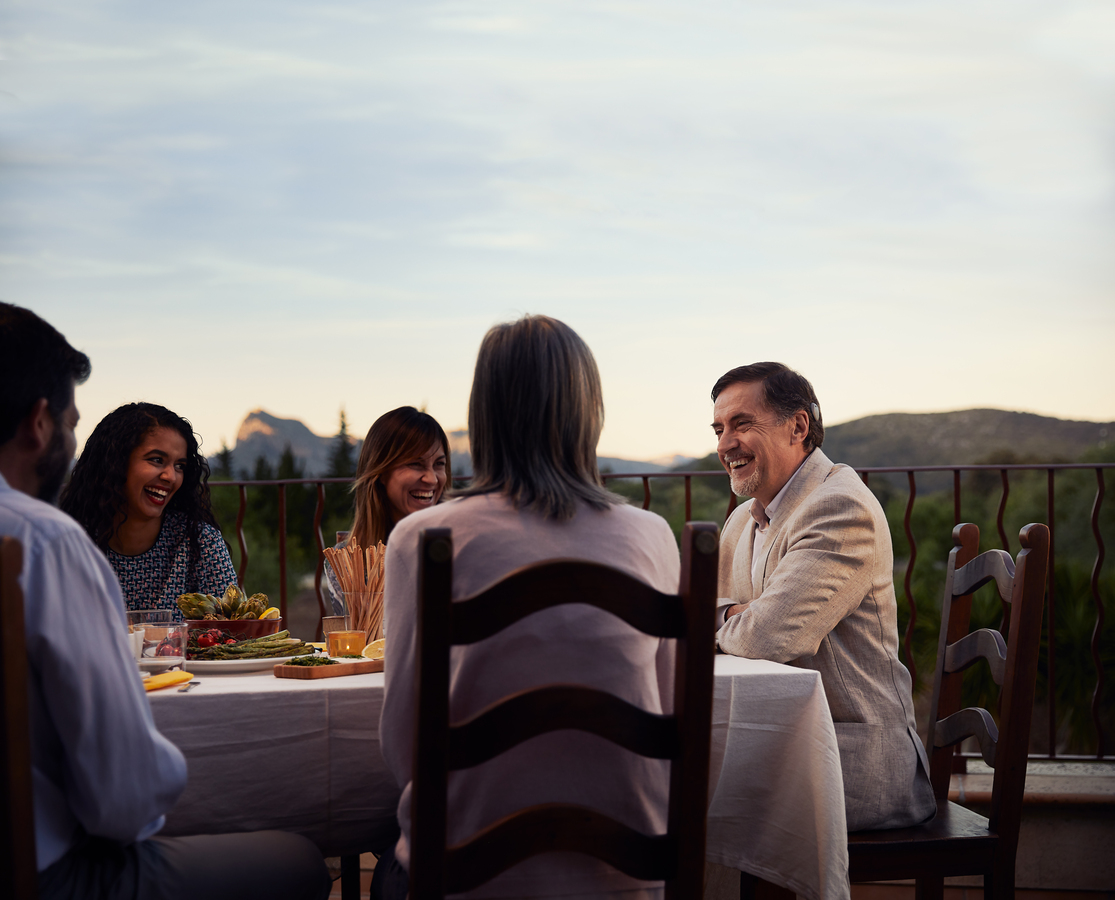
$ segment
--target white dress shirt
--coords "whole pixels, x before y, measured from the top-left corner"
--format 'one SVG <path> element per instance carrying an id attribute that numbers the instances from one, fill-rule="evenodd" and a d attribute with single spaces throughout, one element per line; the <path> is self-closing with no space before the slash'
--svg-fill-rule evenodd
<path id="1" fill-rule="evenodd" d="M 753 533 L 752 556 L 752 583 L 753 587 L 759 583 L 759 578 L 765 559 L 764 549 L 770 524 L 777 515 L 777 511 L 783 497 L 801 469 L 801 465 L 798 467 L 765 509 L 757 499 L 753 499 L 750 512 L 756 523 L 756 527 Z"/>
<path id="2" fill-rule="evenodd" d="M 27 646 L 37 867 L 40 872 L 65 855 L 83 831 L 127 844 L 156 833 L 186 785 L 186 763 L 180 751 L 156 730 L 135 660 L 126 641 L 126 621 L 120 587 L 106 559 L 74 520 L 54 507 L 14 489 L 0 475 L 0 535 L 18 538 L 23 548 L 22 585 Z"/>

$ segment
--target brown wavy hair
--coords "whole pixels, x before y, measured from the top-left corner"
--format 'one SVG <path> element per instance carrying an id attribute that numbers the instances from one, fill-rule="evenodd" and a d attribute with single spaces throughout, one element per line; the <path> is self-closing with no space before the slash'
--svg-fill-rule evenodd
<path id="1" fill-rule="evenodd" d="M 386 541 L 394 525 L 386 492 L 385 478 L 392 470 L 424 456 L 433 444 L 440 444 L 446 456 L 446 491 L 452 484 L 449 443 L 444 431 L 433 417 L 410 406 L 404 406 L 384 414 L 375 421 L 366 435 L 359 458 L 353 487 L 355 515 L 348 540 L 365 548 Z"/>
<path id="2" fill-rule="evenodd" d="M 604 423 L 602 388 L 596 361 L 587 345 L 568 325 L 547 316 L 533 315 L 492 327 L 483 340 L 478 354 L 469 406 L 469 429 L 475 479 L 458 496 L 499 492 L 508 496 L 516 509 L 534 509 L 547 518 L 562 521 L 574 517 L 579 501 L 599 511 L 626 501 L 605 489 L 597 465 L 596 448 Z"/>

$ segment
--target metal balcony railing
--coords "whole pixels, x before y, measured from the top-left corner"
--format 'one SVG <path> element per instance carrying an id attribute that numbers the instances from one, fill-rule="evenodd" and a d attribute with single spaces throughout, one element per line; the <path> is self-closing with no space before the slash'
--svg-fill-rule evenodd
<path id="1" fill-rule="evenodd" d="M 1105 603 L 1099 587 L 1105 558 L 1105 546 L 1100 527 L 1100 515 L 1106 493 L 1105 473 L 1115 467 L 1115 463 L 1077 464 L 1023 464 L 857 468 L 857 472 L 870 487 L 872 476 L 905 476 L 909 492 L 905 506 L 903 527 L 909 546 L 900 597 L 908 609 L 909 621 L 902 638 L 905 660 L 916 682 L 918 675 L 914 660 L 913 643 L 918 611 L 911 584 L 919 547 L 911 525 L 918 493 L 918 476 L 933 473 L 951 473 L 954 525 L 964 521 L 961 475 L 965 473 L 997 473 L 1001 486 L 995 523 L 1000 547 L 1010 553 L 1016 552 L 1004 523 L 1012 475 L 1023 472 L 1042 473 L 1046 479 L 1045 522 L 1050 527 L 1050 556 L 1047 589 L 1046 648 L 1055 647 L 1057 596 L 1054 571 L 1057 549 L 1055 476 L 1071 471 L 1094 472 L 1095 490 L 1089 525 L 1095 548 L 1089 591 L 1095 618 L 1090 646 L 1091 658 L 1096 674 L 1091 704 L 1091 717 L 1098 749 L 1094 755 L 1074 756 L 1057 753 L 1058 707 L 1056 696 L 1056 655 L 1048 652 L 1045 706 L 1048 752 L 1036 758 L 1115 760 L 1115 753 L 1109 752 L 1102 715 L 1107 680 L 1100 654 L 1100 642 L 1105 620 Z M 248 490 L 278 489 L 278 552 L 281 614 L 287 616 L 287 488 L 293 485 L 313 486 L 317 496 L 312 528 L 318 557 L 313 582 L 320 614 L 325 616 L 327 607 L 322 587 L 324 538 L 321 529 L 326 504 L 325 487 L 331 484 L 351 484 L 351 479 L 322 477 L 263 481 L 210 481 L 212 491 L 239 490 L 239 505 L 235 529 L 240 552 L 239 580 L 242 585 L 249 567 L 250 555 L 243 528 L 248 504 Z M 695 471 L 689 472 L 605 473 L 604 482 L 639 481 L 643 490 L 642 508 L 649 509 L 653 500 L 651 481 L 683 479 L 685 521 L 691 520 L 693 479 L 714 479 L 725 485 L 728 477 L 723 471 Z M 724 511 L 725 521 L 736 506 L 736 497 L 730 496 Z M 468 479 L 453 479 L 458 487 Z"/>

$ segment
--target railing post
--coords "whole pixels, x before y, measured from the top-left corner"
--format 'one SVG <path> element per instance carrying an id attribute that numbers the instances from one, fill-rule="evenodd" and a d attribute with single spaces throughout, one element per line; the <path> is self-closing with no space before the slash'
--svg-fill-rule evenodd
<path id="1" fill-rule="evenodd" d="M 283 619 L 287 621 L 287 561 L 286 552 L 287 548 L 286 533 L 287 510 L 286 505 L 286 484 L 279 484 L 278 510 L 279 524 L 278 532 L 279 550 L 280 598 L 280 612 Z"/>
<path id="2" fill-rule="evenodd" d="M 1008 471 L 1005 468 L 1000 470 L 1003 489 L 996 519 L 999 536 L 1003 550 L 1009 554 L 1011 553 L 1009 539 L 1005 530 L 1004 519 L 1006 506 L 1010 488 L 1009 487 Z"/>
<path id="3" fill-rule="evenodd" d="M 247 503 L 246 496 L 246 485 L 239 485 L 239 506 L 236 524 L 236 530 L 241 557 L 241 562 L 237 577 L 239 586 L 243 588 L 248 565 L 248 551 L 243 529 L 243 524 L 245 516 Z"/>
<path id="4" fill-rule="evenodd" d="M 917 681 L 917 670 L 912 651 L 912 639 L 917 616 L 916 604 L 912 594 L 911 582 L 913 569 L 917 554 L 917 547 L 911 525 L 912 510 L 917 491 L 914 471 L 908 471 L 909 496 L 904 518 L 904 527 L 910 550 L 910 555 L 907 566 L 904 581 L 904 589 L 906 598 L 910 611 L 910 617 L 904 637 L 903 644 L 911 677 L 911 683 L 916 689 Z"/>
<path id="5" fill-rule="evenodd" d="M 1048 587 L 1046 608 L 1047 612 L 1047 667 L 1048 680 L 1047 685 L 1049 759 L 1055 759 L 1057 754 L 1056 739 L 1057 727 L 1055 682 L 1055 632 L 1055 540 L 1054 469 L 1049 467 L 1047 478 L 1047 513 L 1049 529 L 1049 548 L 1047 582 Z"/>
<path id="6" fill-rule="evenodd" d="M 1096 467 L 1097 491 L 1093 507 L 1091 519 L 1092 530 L 1097 546 L 1097 555 L 1090 582 L 1093 601 L 1096 611 L 1096 621 L 1091 640 L 1091 651 L 1097 674 L 1096 685 L 1093 695 L 1091 710 L 1097 738 L 1097 759 L 1103 759 L 1105 748 L 1105 737 L 1100 715 L 1104 686 L 1104 670 L 1100 654 L 1099 642 L 1104 623 L 1105 615 L 1104 606 L 1099 593 L 1099 578 L 1105 556 L 1105 547 L 1099 527 L 1099 516 L 1105 493 L 1105 483 L 1102 468 Z"/>
<path id="7" fill-rule="evenodd" d="M 313 530 L 316 544 L 317 556 L 314 579 L 314 587 L 320 613 L 315 635 L 318 641 L 323 638 L 322 627 L 322 619 L 327 613 L 325 601 L 321 586 L 323 574 L 324 557 L 323 553 L 325 546 L 321 526 L 325 505 L 325 488 L 324 483 L 319 481 L 316 485 L 317 489 L 317 501 L 315 509 Z"/>

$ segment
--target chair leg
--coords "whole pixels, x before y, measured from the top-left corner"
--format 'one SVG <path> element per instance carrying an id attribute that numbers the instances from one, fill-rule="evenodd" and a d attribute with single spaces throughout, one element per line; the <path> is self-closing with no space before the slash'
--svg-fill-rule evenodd
<path id="1" fill-rule="evenodd" d="M 769 882 L 750 873 L 740 871 L 740 900 L 794 900 L 796 895 L 793 891 Z"/>
<path id="2" fill-rule="evenodd" d="M 341 856 L 341 886 L 342 900 L 360 900 L 361 891 L 360 886 L 360 858 L 358 854 Z"/>
<path id="3" fill-rule="evenodd" d="M 984 876 L 984 900 L 1014 900 L 1015 892 L 1015 873 L 1013 867 L 1007 869 L 1001 868 L 989 870 Z"/>
<path id="4" fill-rule="evenodd" d="M 944 881 L 943 876 L 923 876 L 916 879 L 915 892 L 915 900 L 943 900 L 943 895 Z"/>

